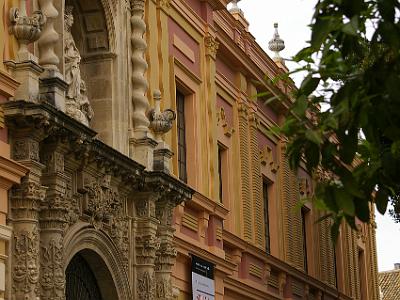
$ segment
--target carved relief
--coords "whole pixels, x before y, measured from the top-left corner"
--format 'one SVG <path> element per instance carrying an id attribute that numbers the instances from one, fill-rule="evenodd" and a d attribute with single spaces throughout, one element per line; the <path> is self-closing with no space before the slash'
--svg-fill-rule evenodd
<path id="1" fill-rule="evenodd" d="M 15 161 L 32 159 L 31 160 L 39 161 L 39 143 L 36 141 L 29 139 L 24 138 L 26 139 L 18 139 L 14 141 L 13 145 L 13 149 L 12 154 Z"/>
<path id="2" fill-rule="evenodd" d="M 86 95 L 86 87 L 85 82 L 81 79 L 80 66 L 81 57 L 79 51 L 76 46 L 74 39 L 71 32 L 71 28 L 74 21 L 72 11 L 73 7 L 68 5 L 65 9 L 66 13 L 64 19 L 65 24 L 64 43 L 65 73 L 65 80 L 68 85 L 68 88 L 66 94 L 66 113 L 75 119 L 87 126 L 89 125 L 89 121 L 93 118 L 94 113 L 92 108 Z"/>
<path id="3" fill-rule="evenodd" d="M 62 244 L 57 242 L 52 238 L 49 243 L 46 247 L 42 246 L 41 248 L 42 252 L 41 267 L 41 277 L 40 281 L 42 289 L 42 299 L 55 300 L 60 300 L 65 299 L 64 294 L 65 283 L 65 279 L 63 267 L 62 263 L 63 259 L 63 249 Z"/>
<path id="4" fill-rule="evenodd" d="M 303 177 L 302 177 L 298 179 L 299 183 L 299 190 L 300 196 L 301 198 L 308 197 L 310 194 L 311 193 L 310 188 L 310 184 L 308 179 Z"/>
<path id="5" fill-rule="evenodd" d="M 159 271 L 163 270 L 164 271 L 170 271 L 175 262 L 175 259 L 177 255 L 177 250 L 173 247 L 172 242 L 166 242 L 161 244 L 160 248 L 158 249 L 157 254 L 155 265 L 156 265 L 155 270 Z"/>
<path id="6" fill-rule="evenodd" d="M 158 250 L 160 246 L 160 239 L 152 235 L 148 235 L 146 236 L 137 236 L 136 239 L 136 247 L 138 251 L 137 251 L 136 255 L 141 258 L 145 260 L 150 259 L 154 259 L 156 251 Z"/>
<path id="7" fill-rule="evenodd" d="M 144 217 L 149 216 L 154 217 L 156 216 L 155 199 L 152 199 L 151 195 L 150 197 L 146 197 L 139 199 L 138 198 L 135 202 L 136 206 L 136 211 L 138 216 L 140 217 Z"/>
<path id="8" fill-rule="evenodd" d="M 128 269 L 129 263 L 129 217 L 125 217 L 121 216 L 122 217 L 113 218 L 111 222 L 110 233 L 109 231 L 110 236 L 120 250 L 123 257 L 124 265 L 125 269 Z"/>
<path id="9" fill-rule="evenodd" d="M 156 280 L 156 284 L 155 293 L 156 299 L 170 299 L 172 296 L 172 288 L 171 281 L 165 278 L 161 278 Z"/>
<path id="10" fill-rule="evenodd" d="M 214 36 L 213 36 L 209 33 L 208 32 L 204 39 L 206 50 L 206 54 L 211 56 L 211 57 L 215 58 L 218 50 L 219 48 L 219 42 L 217 42 Z"/>
<path id="11" fill-rule="evenodd" d="M 38 291 L 39 273 L 38 252 L 39 244 L 37 228 L 35 227 L 32 232 L 24 231 L 16 232 L 14 235 L 13 260 L 12 274 L 13 282 L 12 286 L 15 296 L 22 295 L 24 299 L 35 299 Z"/>
<path id="12" fill-rule="evenodd" d="M 172 225 L 173 214 L 173 210 L 175 206 L 171 203 L 167 201 L 159 203 L 158 202 L 156 209 L 156 216 L 157 218 L 160 222 L 160 224 L 170 226 Z"/>
<path id="13" fill-rule="evenodd" d="M 229 126 L 228 125 L 225 111 L 223 107 L 220 107 L 219 112 L 217 112 L 217 125 L 222 126 L 224 131 L 224 135 L 228 137 L 231 137 L 234 132 L 235 131 L 233 127 Z"/>
<path id="14" fill-rule="evenodd" d="M 91 216 L 90 223 L 97 229 L 101 228 L 103 222 L 110 221 L 112 217 L 118 215 L 118 211 L 122 205 L 118 192 L 114 190 L 110 187 L 110 178 L 109 174 L 99 181 L 94 181 L 84 186 L 86 190 L 85 201 L 85 212 Z"/>
<path id="15" fill-rule="evenodd" d="M 278 164 L 275 161 L 272 150 L 269 146 L 265 146 L 264 149 L 260 149 L 260 156 L 261 164 L 270 168 L 271 172 L 276 173 L 279 168 Z"/>
<path id="16" fill-rule="evenodd" d="M 142 276 L 138 278 L 137 282 L 138 282 L 137 286 L 139 299 L 146 300 L 152 300 L 154 299 L 155 287 L 154 280 L 155 282 L 154 274 L 150 275 L 149 271 L 145 271 L 142 275 Z"/>
<path id="17" fill-rule="evenodd" d="M 47 153 L 44 155 L 42 160 L 46 167 L 45 173 L 50 173 L 63 172 L 64 170 L 64 156 L 62 153 L 56 152 L 50 152 L 52 153 Z"/>

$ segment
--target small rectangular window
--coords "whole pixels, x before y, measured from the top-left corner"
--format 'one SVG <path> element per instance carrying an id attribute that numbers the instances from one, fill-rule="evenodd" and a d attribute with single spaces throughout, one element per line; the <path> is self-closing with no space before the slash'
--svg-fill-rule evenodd
<path id="1" fill-rule="evenodd" d="M 185 95 L 177 90 L 176 93 L 177 120 L 178 152 L 178 165 L 179 179 L 186 183 L 187 181 L 186 151 L 186 138 L 185 115 Z"/>
<path id="2" fill-rule="evenodd" d="M 309 210 L 307 207 L 303 206 L 301 210 L 301 214 L 302 230 L 303 242 L 303 246 L 304 266 L 304 270 L 307 274 L 308 272 L 308 266 L 307 247 L 307 216 L 309 212 Z"/>
<path id="3" fill-rule="evenodd" d="M 265 234 L 265 249 L 268 254 L 270 254 L 270 243 L 269 214 L 269 198 L 268 194 L 269 186 L 268 184 L 264 179 L 263 184 L 263 196 L 264 214 Z"/>
<path id="4" fill-rule="evenodd" d="M 227 156 L 226 158 L 227 153 L 227 149 L 223 146 L 219 144 L 218 145 L 218 170 L 219 190 L 219 202 L 221 203 L 225 202 L 222 200 L 226 197 L 224 189 L 226 189 L 225 185 L 224 187 L 224 182 L 226 174 L 226 163 Z"/>

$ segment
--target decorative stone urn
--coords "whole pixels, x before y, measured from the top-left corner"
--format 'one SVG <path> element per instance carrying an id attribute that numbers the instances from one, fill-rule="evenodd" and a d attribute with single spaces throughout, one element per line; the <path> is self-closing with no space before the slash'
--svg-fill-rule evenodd
<path id="1" fill-rule="evenodd" d="M 26 0 L 20 0 L 19 8 L 14 7 L 10 9 L 10 19 L 11 25 L 10 29 L 11 33 L 15 36 L 19 43 L 19 47 L 18 56 L 19 61 L 30 60 L 30 57 L 27 45 L 35 41 L 40 37 L 43 26 L 47 20 L 40 10 L 33 12 L 31 16 L 27 16 L 26 9 Z"/>
<path id="2" fill-rule="evenodd" d="M 155 132 L 157 141 L 160 142 L 161 140 L 161 136 L 169 131 L 172 127 L 172 121 L 176 119 L 176 114 L 172 109 L 167 109 L 161 112 L 160 108 L 161 96 L 161 92 L 156 89 L 153 93 L 153 98 L 155 102 L 155 107 L 149 111 L 150 127 Z"/>

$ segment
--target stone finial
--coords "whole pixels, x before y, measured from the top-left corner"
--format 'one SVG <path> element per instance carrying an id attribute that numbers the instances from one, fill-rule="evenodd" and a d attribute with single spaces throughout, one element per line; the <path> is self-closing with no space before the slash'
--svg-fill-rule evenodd
<path id="1" fill-rule="evenodd" d="M 160 107 L 161 97 L 161 93 L 158 89 L 153 92 L 153 98 L 155 102 L 155 106 L 153 110 L 152 108 L 149 113 L 150 124 L 150 128 L 152 128 L 155 133 L 157 137 L 157 141 L 161 141 L 161 136 L 167 132 L 172 128 L 172 121 L 176 119 L 176 115 L 174 111 L 170 109 L 167 109 L 161 112 Z"/>
<path id="2" fill-rule="evenodd" d="M 238 5 L 238 2 L 242 1 L 240 0 L 233 0 L 230 2 L 232 5 L 232 6 L 230 10 L 228 11 L 233 12 L 241 12 L 241 11 Z"/>
<path id="3" fill-rule="evenodd" d="M 19 8 L 14 7 L 10 9 L 10 21 L 11 23 L 10 32 L 15 36 L 19 43 L 19 49 L 17 54 L 18 58 L 18 61 L 23 61 L 32 60 L 32 56 L 29 52 L 27 45 L 35 41 L 41 36 L 42 28 L 46 21 L 46 17 L 42 13 L 40 10 L 33 12 L 31 16 L 27 16 L 26 9 L 26 0 L 20 0 Z"/>
<path id="4" fill-rule="evenodd" d="M 269 41 L 268 46 L 269 50 L 273 51 L 275 53 L 274 60 L 274 61 L 278 61 L 282 62 L 283 60 L 280 55 L 279 52 L 285 49 L 285 45 L 284 40 L 281 39 L 279 34 L 278 31 L 278 23 L 274 23 L 275 32 L 272 39 Z"/>

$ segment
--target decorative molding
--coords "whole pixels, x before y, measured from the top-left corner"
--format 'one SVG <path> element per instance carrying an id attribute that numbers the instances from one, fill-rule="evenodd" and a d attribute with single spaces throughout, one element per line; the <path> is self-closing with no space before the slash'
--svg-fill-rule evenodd
<path id="1" fill-rule="evenodd" d="M 228 137 L 231 137 L 235 131 L 233 127 L 229 126 L 227 122 L 226 115 L 225 111 L 223 107 L 220 107 L 219 111 L 217 113 L 217 125 L 222 126 L 222 127 L 224 131 L 224 135 Z"/>
<path id="2" fill-rule="evenodd" d="M 299 190 L 300 198 L 305 198 L 310 196 L 311 192 L 311 188 L 309 179 L 304 177 L 300 177 L 298 180 Z"/>
<path id="3" fill-rule="evenodd" d="M 35 299 L 38 294 L 39 272 L 39 238 L 36 226 L 32 231 L 18 231 L 14 233 L 12 271 L 12 276 L 13 282 L 12 286 L 14 295 L 23 297 L 19 299 Z"/>
<path id="4" fill-rule="evenodd" d="M 206 50 L 206 55 L 208 55 L 215 59 L 216 59 L 217 52 L 219 48 L 219 42 L 215 40 L 217 39 L 209 33 L 206 33 L 208 34 L 204 37 L 204 41 Z"/>
<path id="5" fill-rule="evenodd" d="M 173 45 L 188 59 L 193 63 L 197 62 L 196 61 L 195 58 L 195 54 L 193 50 L 183 41 L 180 39 L 178 35 L 174 34 L 173 37 Z"/>
<path id="6" fill-rule="evenodd" d="M 223 231 L 221 226 L 217 226 L 216 229 L 216 240 L 221 241 L 223 241 Z"/>
<path id="7" fill-rule="evenodd" d="M 182 226 L 183 226 L 192 230 L 196 232 L 198 231 L 198 218 L 187 213 L 184 213 L 183 217 L 182 218 Z"/>
<path id="8" fill-rule="evenodd" d="M 278 163 L 276 163 L 276 162 L 273 155 L 272 148 L 267 145 L 262 149 L 260 149 L 260 159 L 261 163 L 263 166 L 267 166 L 272 173 L 276 173 L 278 171 L 279 167 Z"/>
<path id="9" fill-rule="evenodd" d="M 262 279 L 263 275 L 263 273 L 262 268 L 254 264 L 250 264 L 249 267 L 249 274 L 254 276 L 260 279 Z"/>
<path id="10" fill-rule="evenodd" d="M 20 83 L 13 78 L 6 72 L 2 70 L 0 70 L 0 95 L 2 95 L 7 98 L 15 96 L 15 92 L 20 84 Z"/>
<path id="11" fill-rule="evenodd" d="M 45 246 L 41 246 L 41 256 L 40 271 L 41 275 L 40 282 L 42 291 L 41 295 L 41 299 L 48 300 L 60 300 L 64 299 L 65 281 L 65 277 L 63 265 L 63 249 L 62 242 L 57 242 L 52 238 L 49 243 Z"/>
<path id="12" fill-rule="evenodd" d="M 146 271 L 141 274 L 141 276 L 138 276 L 137 283 L 137 289 L 138 299 L 147 300 L 154 300 L 155 291 L 156 287 L 154 273 L 150 274 L 150 271 Z"/>

